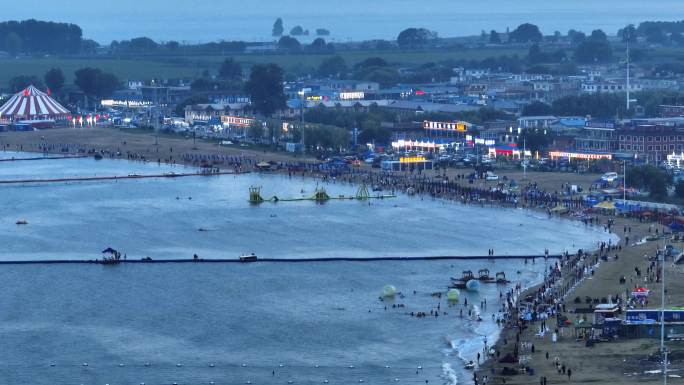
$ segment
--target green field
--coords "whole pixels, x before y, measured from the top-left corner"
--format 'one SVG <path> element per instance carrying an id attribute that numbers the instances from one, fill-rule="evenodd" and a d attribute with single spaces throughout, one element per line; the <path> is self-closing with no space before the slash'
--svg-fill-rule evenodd
<path id="1" fill-rule="evenodd" d="M 17 75 L 35 75 L 41 77 L 48 70 L 54 67 L 61 68 L 65 75 L 67 83 L 72 83 L 74 70 L 85 67 L 95 67 L 115 74 L 120 80 L 146 80 L 154 78 L 196 78 L 206 69 L 215 74 L 221 61 L 230 56 L 247 68 L 253 64 L 268 63 L 276 63 L 288 71 L 299 71 L 317 67 L 319 63 L 331 55 L 307 54 L 238 54 L 222 56 L 183 56 L 149 57 L 137 59 L 119 59 L 110 57 L 96 58 L 67 58 L 55 57 L 8 59 L 0 59 L 0 88 L 6 87 L 8 80 Z M 526 54 L 526 50 L 517 48 L 484 48 L 480 49 L 400 51 L 346 51 L 338 53 L 350 66 L 372 56 L 381 57 L 393 64 L 411 66 L 429 62 L 438 62 L 446 60 L 471 60 L 517 54 L 522 56 Z"/>

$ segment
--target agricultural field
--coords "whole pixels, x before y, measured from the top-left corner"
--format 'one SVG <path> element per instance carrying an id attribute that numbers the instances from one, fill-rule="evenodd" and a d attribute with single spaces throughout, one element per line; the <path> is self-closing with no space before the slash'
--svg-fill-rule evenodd
<path id="1" fill-rule="evenodd" d="M 254 64 L 269 63 L 276 63 L 288 71 L 298 72 L 317 67 L 321 61 L 331 56 L 322 54 L 291 54 L 278 53 L 272 54 L 201 55 L 193 56 L 150 56 L 137 59 L 108 57 L 96 58 L 92 57 L 80 58 L 67 57 L 15 58 L 0 58 L 0 87 L 4 87 L 12 77 L 19 75 L 35 75 L 40 77 L 52 67 L 62 68 L 68 84 L 72 82 L 74 70 L 85 67 L 95 67 L 114 74 L 121 80 L 142 80 L 156 78 L 194 78 L 199 76 L 206 70 L 214 74 L 225 57 L 232 57 L 246 68 Z M 446 60 L 479 60 L 489 57 L 518 54 L 522 56 L 526 54 L 526 49 L 505 47 L 507 48 L 476 48 L 456 50 L 444 49 L 403 51 L 399 50 L 387 51 L 371 51 L 359 50 L 338 52 L 350 66 L 371 57 L 380 57 L 395 65 L 411 66 L 429 62 L 438 62 Z"/>

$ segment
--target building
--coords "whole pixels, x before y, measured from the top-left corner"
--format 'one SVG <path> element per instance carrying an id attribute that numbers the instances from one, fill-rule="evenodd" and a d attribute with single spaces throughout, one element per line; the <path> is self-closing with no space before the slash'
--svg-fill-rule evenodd
<path id="1" fill-rule="evenodd" d="M 586 82 L 581 85 L 581 91 L 585 93 L 619 93 L 626 92 L 627 88 L 625 82 L 609 81 L 604 81 L 600 82 Z M 642 91 L 643 86 L 639 83 L 635 82 L 630 84 L 629 88 L 631 92 L 637 92 Z"/>
<path id="2" fill-rule="evenodd" d="M 558 118 L 554 116 L 525 116 L 517 119 L 517 123 L 519 128 L 524 129 L 548 129 L 552 127 L 550 126 L 558 120 Z"/>
<path id="3" fill-rule="evenodd" d="M 654 125 L 636 125 L 631 127 L 625 127 L 619 131 L 619 152 L 634 153 L 639 158 L 649 163 L 658 163 L 666 161 L 668 155 L 674 152 L 679 153 L 684 150 L 684 130 L 672 126 Z"/>
<path id="4" fill-rule="evenodd" d="M 197 123 L 205 123 L 211 121 L 221 122 L 221 116 L 245 117 L 246 111 L 247 103 L 230 103 L 226 104 L 222 103 L 216 103 L 212 104 L 198 104 L 185 106 L 185 121 L 191 125 Z"/>
<path id="5" fill-rule="evenodd" d="M 617 150 L 618 146 L 618 136 L 617 131 L 613 122 L 592 121 L 588 121 L 583 129 L 575 139 L 575 146 L 578 152 L 597 153 L 606 153 L 610 154 Z"/>
<path id="6" fill-rule="evenodd" d="M 661 105 L 658 107 L 659 111 L 659 116 L 663 118 L 678 117 L 684 117 L 684 105 Z"/>

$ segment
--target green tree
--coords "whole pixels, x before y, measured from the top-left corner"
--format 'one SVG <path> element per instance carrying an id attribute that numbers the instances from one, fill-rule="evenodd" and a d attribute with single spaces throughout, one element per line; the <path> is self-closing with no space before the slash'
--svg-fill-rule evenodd
<path id="1" fill-rule="evenodd" d="M 582 64 L 603 63 L 610 61 L 612 58 L 612 49 L 610 45 L 607 41 L 602 41 L 590 39 L 587 39 L 576 47 L 574 54 L 575 61 Z"/>
<path id="2" fill-rule="evenodd" d="M 278 17 L 274 23 L 272 30 L 272 36 L 277 37 L 282 36 L 284 30 L 282 18 Z"/>
<path id="3" fill-rule="evenodd" d="M 236 62 L 233 58 L 227 58 L 222 63 L 218 74 L 220 79 L 235 81 L 242 81 L 242 68 L 240 64 Z"/>
<path id="4" fill-rule="evenodd" d="M 500 36 L 498 32 L 494 30 L 491 30 L 489 37 L 489 43 L 494 44 L 501 44 L 502 42 Z"/>
<path id="5" fill-rule="evenodd" d="M 627 171 L 627 180 L 630 186 L 633 186 L 640 189 L 644 189 L 648 190 L 650 197 L 657 200 L 661 200 L 667 197 L 667 188 L 672 185 L 672 178 L 663 170 L 657 167 L 650 165 L 646 165 L 629 168 Z"/>
<path id="6" fill-rule="evenodd" d="M 309 35 L 309 31 L 308 30 L 304 30 L 304 28 L 298 25 L 294 27 L 293 27 L 290 32 L 290 35 L 295 36 L 307 36 Z"/>
<path id="7" fill-rule="evenodd" d="M 19 75 L 13 77 L 9 80 L 8 85 L 9 89 L 13 92 L 18 92 L 23 90 L 29 86 L 33 85 L 38 88 L 44 88 L 42 81 L 34 75 Z"/>
<path id="8" fill-rule="evenodd" d="M 102 98 L 110 96 L 119 87 L 119 82 L 116 76 L 110 73 L 106 73 L 97 68 L 86 67 L 75 71 L 75 77 L 74 84 L 80 88 L 81 90 L 87 97 Z"/>
<path id="9" fill-rule="evenodd" d="M 264 131 L 261 122 L 257 121 L 255 123 L 251 124 L 248 128 L 247 133 L 247 137 L 251 139 L 256 142 L 260 141 L 263 137 Z"/>
<path id="10" fill-rule="evenodd" d="M 437 33 L 424 28 L 409 28 L 404 30 L 398 35 L 397 39 L 397 43 L 400 48 L 421 48 L 425 46 L 428 42 L 437 38 Z"/>
<path id="11" fill-rule="evenodd" d="M 301 46 L 300 42 L 295 38 L 290 36 L 283 36 L 279 39 L 278 44 L 278 48 L 284 50 L 295 52 L 300 50 Z"/>
<path id="12" fill-rule="evenodd" d="M 607 35 L 600 29 L 596 29 L 598 30 L 593 30 L 589 38 L 590 40 L 600 42 L 607 42 Z"/>
<path id="13" fill-rule="evenodd" d="M 196 96 L 191 96 L 187 98 L 180 103 L 175 106 L 174 112 L 176 116 L 185 116 L 185 110 L 186 106 L 190 105 L 210 103 L 208 97 L 204 95 L 194 95 Z"/>
<path id="14" fill-rule="evenodd" d="M 637 35 L 635 26 L 633 24 L 629 24 L 622 29 L 618 31 L 618 36 L 621 38 L 622 42 L 627 43 L 633 44 L 637 42 Z"/>
<path id="15" fill-rule="evenodd" d="M 344 75 L 348 70 L 346 63 L 343 57 L 336 55 L 323 60 L 318 67 L 318 74 L 322 76 L 326 76 L 339 77 Z"/>
<path id="16" fill-rule="evenodd" d="M 546 133 L 542 130 L 536 129 L 525 129 L 518 138 L 517 143 L 518 147 L 522 148 L 524 147 L 533 153 L 539 151 L 540 153 L 545 151 L 550 144 L 552 140 L 550 133 Z"/>
<path id="17" fill-rule="evenodd" d="M 573 29 L 570 29 L 567 35 L 573 45 L 577 45 L 580 44 L 586 40 L 586 34 L 580 31 L 577 31 Z"/>
<path id="18" fill-rule="evenodd" d="M 675 185 L 675 192 L 676 196 L 680 198 L 684 198 L 684 180 L 679 180 Z"/>
<path id="19" fill-rule="evenodd" d="M 23 41 L 21 37 L 15 32 L 10 32 L 5 38 L 5 47 L 11 56 L 16 56 L 21 50 L 23 46 Z"/>
<path id="20" fill-rule="evenodd" d="M 59 93 L 64 85 L 65 79 L 62 70 L 58 68 L 52 68 L 45 73 L 44 77 L 44 81 L 47 86 L 52 92 Z"/>
<path id="21" fill-rule="evenodd" d="M 533 64 L 546 63 L 550 61 L 550 56 L 544 52 L 542 52 L 538 44 L 534 43 L 536 44 L 531 45 L 528 51 L 528 63 Z"/>
<path id="22" fill-rule="evenodd" d="M 329 51 L 329 48 L 324 38 L 319 37 L 315 39 L 312 42 L 308 47 L 308 49 L 312 52 L 319 53 L 323 53 Z"/>
<path id="23" fill-rule="evenodd" d="M 644 33 L 647 42 L 657 44 L 661 44 L 666 41 L 666 37 L 662 29 L 654 25 L 652 25 L 645 28 Z"/>
<path id="24" fill-rule="evenodd" d="M 551 106 L 545 103 L 538 101 L 533 102 L 524 106 L 522 110 L 522 116 L 535 116 L 552 115 L 553 111 Z"/>
<path id="25" fill-rule="evenodd" d="M 513 42 L 522 43 L 527 43 L 531 42 L 536 43 L 542 40 L 543 36 L 539 29 L 535 24 L 525 23 L 520 25 L 514 30 L 509 34 L 509 41 Z"/>
<path id="26" fill-rule="evenodd" d="M 278 110 L 285 107 L 286 103 L 286 99 L 283 88 L 283 70 L 277 64 L 264 64 L 260 65 L 254 65 L 251 70 L 249 79 L 245 84 L 245 91 L 249 96 L 256 111 L 268 117 Z"/>

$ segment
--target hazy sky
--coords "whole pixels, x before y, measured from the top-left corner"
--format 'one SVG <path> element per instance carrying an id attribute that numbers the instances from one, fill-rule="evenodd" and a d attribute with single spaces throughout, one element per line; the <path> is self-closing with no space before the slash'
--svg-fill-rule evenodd
<path id="1" fill-rule="evenodd" d="M 85 36 L 103 42 L 140 36 L 148 36 L 158 40 L 200 41 L 241 39 L 254 40 L 268 39 L 273 22 L 278 16 L 284 19 L 286 30 L 298 24 L 309 30 L 322 27 L 330 29 L 336 40 L 380 38 L 394 38 L 402 29 L 413 26 L 430 28 L 437 31 L 441 37 L 478 34 L 482 30 L 497 29 L 501 31 L 527 21 L 538 24 L 544 32 L 550 34 L 557 30 L 564 32 L 571 28 L 586 30 L 601 28 L 612 34 L 627 23 L 637 23 L 644 20 L 669 20 L 684 19 L 684 0 L 485 0 L 477 1 L 447 0 L 295 0 L 119 0 L 115 1 L 67 0 L 54 1 L 38 0 L 23 0 L 4 5 L 1 20 L 32 18 L 76 23 L 83 28 Z"/>

